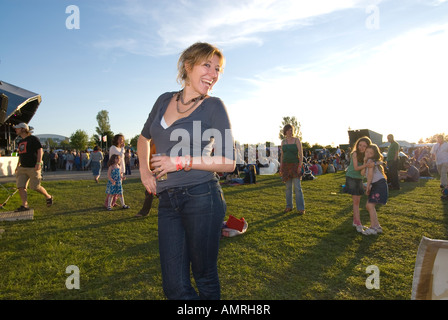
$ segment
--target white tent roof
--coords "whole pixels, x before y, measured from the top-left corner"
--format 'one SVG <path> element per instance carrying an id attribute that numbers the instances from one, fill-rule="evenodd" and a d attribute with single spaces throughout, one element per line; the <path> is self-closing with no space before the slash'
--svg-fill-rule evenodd
<path id="1" fill-rule="evenodd" d="M 414 144 L 412 143 L 410 143 L 406 141 L 401 140 L 397 140 L 397 142 L 400 146 L 401 147 L 409 148 L 414 146 Z M 389 147 L 390 143 L 388 142 L 386 142 L 382 144 L 378 147 L 382 148 Z"/>

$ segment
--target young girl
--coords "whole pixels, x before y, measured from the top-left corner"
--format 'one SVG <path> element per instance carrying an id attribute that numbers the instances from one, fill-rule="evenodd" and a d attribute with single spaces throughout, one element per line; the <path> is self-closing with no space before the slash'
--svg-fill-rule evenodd
<path id="1" fill-rule="evenodd" d="M 112 210 L 112 204 L 116 198 L 120 197 L 121 202 L 123 210 L 131 208 L 125 204 L 124 199 L 121 180 L 122 180 L 122 174 L 120 164 L 121 159 L 119 155 L 113 154 L 110 158 L 108 162 L 108 181 L 106 189 L 107 199 L 107 210 L 110 211 Z"/>
<path id="2" fill-rule="evenodd" d="M 366 194 L 368 197 L 366 207 L 370 215 L 370 220 L 371 224 L 369 228 L 364 231 L 363 234 L 368 235 L 374 235 L 382 232 L 382 229 L 379 223 L 376 210 L 375 208 L 376 204 L 386 204 L 388 197 L 388 189 L 387 180 L 382 164 L 383 157 L 377 145 L 372 144 L 366 148 L 365 155 L 365 163 L 373 163 L 374 167 L 372 168 L 366 167 L 364 174 L 367 178 Z"/>
<path id="3" fill-rule="evenodd" d="M 364 169 L 368 166 L 373 167 L 373 164 L 368 164 L 364 163 L 365 153 L 366 148 L 371 145 L 371 139 L 365 136 L 358 139 L 355 144 L 353 151 L 351 154 L 351 159 L 350 164 L 346 172 L 346 183 L 343 191 L 352 195 L 353 207 L 353 225 L 358 232 L 363 232 L 364 228 L 361 223 L 359 206 L 362 194 L 364 194 L 363 177 L 360 171 Z"/>

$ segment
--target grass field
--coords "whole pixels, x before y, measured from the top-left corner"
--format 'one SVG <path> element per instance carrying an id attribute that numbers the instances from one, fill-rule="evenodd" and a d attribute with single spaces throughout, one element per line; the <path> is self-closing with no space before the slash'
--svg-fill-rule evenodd
<path id="1" fill-rule="evenodd" d="M 341 193 L 341 186 L 345 181 L 344 173 L 324 175 L 313 181 L 302 181 L 307 213 L 299 217 L 295 211 L 285 213 L 284 187 L 278 175 L 259 176 L 255 185 L 223 186 L 228 208 L 227 214 L 248 220 L 248 231 L 240 236 L 221 239 L 219 266 L 223 300 L 248 299 L 293 300 L 298 299 L 323 299 L 410 300 L 416 253 L 422 236 L 437 239 L 448 239 L 448 202 L 440 200 L 439 180 L 422 180 L 417 183 L 403 183 L 401 191 L 391 191 L 389 203 L 378 210 L 379 219 L 385 233 L 377 236 L 365 236 L 356 232 L 352 225 L 351 197 Z M 105 196 L 105 180 L 97 184 L 92 181 L 71 181 L 43 182 L 44 187 L 55 196 L 55 205 L 47 209 L 43 196 L 31 191 L 28 199 L 35 210 L 34 220 L 8 222 L 0 221 L 0 262 L 0 300 L 19 299 L 137 299 L 165 299 L 161 287 L 157 232 L 157 199 L 149 217 L 134 218 L 143 201 L 144 191 L 139 179 L 127 179 L 124 184 L 125 199 L 132 209 L 108 212 L 102 207 Z M 380 272 L 380 289 L 366 289 L 366 267 L 376 265 Z M 80 289 L 67 289 L 66 280 L 72 273 L 66 273 L 66 268 L 72 265 L 79 267 Z M 7 203 L 7 210 L 20 206 L 18 193 Z M 363 208 L 361 215 L 364 224 L 369 225 L 368 212 Z"/>

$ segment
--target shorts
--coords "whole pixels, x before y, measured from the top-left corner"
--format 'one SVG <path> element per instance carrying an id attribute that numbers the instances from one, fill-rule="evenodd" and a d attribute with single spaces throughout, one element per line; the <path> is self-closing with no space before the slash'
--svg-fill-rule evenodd
<path id="1" fill-rule="evenodd" d="M 388 187 L 386 179 L 382 179 L 372 184 L 371 183 L 371 188 L 368 200 L 369 203 L 386 204 L 388 199 Z"/>
<path id="2" fill-rule="evenodd" d="M 364 185 L 363 186 L 363 181 L 364 180 L 360 179 L 353 178 L 346 176 L 346 183 L 343 192 L 346 193 L 353 195 L 360 196 L 365 194 Z"/>
<path id="3" fill-rule="evenodd" d="M 17 169 L 16 178 L 16 184 L 17 188 L 22 188 L 26 189 L 27 187 L 28 181 L 29 183 L 29 187 L 34 190 L 38 188 L 40 185 L 42 179 L 41 170 L 41 169 L 37 170 L 36 171 L 34 167 L 23 167 L 19 166 Z"/>

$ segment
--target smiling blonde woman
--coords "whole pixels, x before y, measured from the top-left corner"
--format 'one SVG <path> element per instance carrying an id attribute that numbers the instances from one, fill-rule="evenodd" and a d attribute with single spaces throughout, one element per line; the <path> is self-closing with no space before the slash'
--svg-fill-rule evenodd
<path id="1" fill-rule="evenodd" d="M 217 268 L 217 262 L 222 223 L 225 217 L 226 205 L 220 185 L 215 172 L 233 172 L 235 168 L 235 154 L 230 122 L 225 106 L 219 98 L 209 96 L 210 92 L 219 79 L 223 69 L 224 57 L 220 50 L 207 43 L 196 43 L 183 52 L 178 61 L 178 79 L 183 88 L 179 91 L 162 94 L 156 102 L 145 124 L 138 141 L 138 152 L 142 182 L 149 193 L 157 193 L 159 198 L 158 217 L 159 246 L 161 263 L 163 288 L 168 299 L 220 299 L 220 286 Z M 151 157 L 151 163 L 156 169 L 151 172 L 149 161 L 150 141 L 154 142 L 157 152 L 166 155 Z M 192 272 L 199 294 L 190 284 L 190 270 Z M 168 179 L 161 181 L 156 179 L 166 174 Z M 214 141 L 213 148 L 209 145 Z"/>

